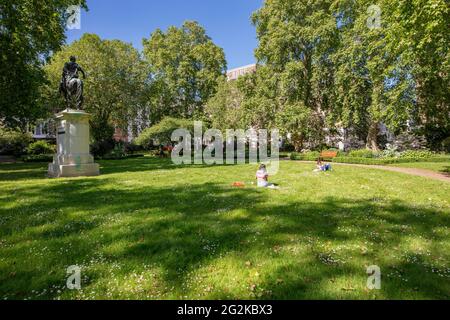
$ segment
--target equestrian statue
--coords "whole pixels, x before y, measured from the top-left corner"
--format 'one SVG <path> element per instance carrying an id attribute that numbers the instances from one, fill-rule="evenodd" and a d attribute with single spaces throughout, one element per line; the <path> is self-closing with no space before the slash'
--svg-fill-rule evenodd
<path id="1" fill-rule="evenodd" d="M 87 79 L 85 73 L 81 66 L 76 63 L 76 57 L 71 55 L 70 62 L 65 63 L 60 84 L 59 92 L 64 95 L 66 103 L 66 107 L 69 109 L 73 109 L 82 110 L 83 104 L 83 81 L 79 77 L 79 72 L 81 72 L 83 76 L 83 79 Z"/>

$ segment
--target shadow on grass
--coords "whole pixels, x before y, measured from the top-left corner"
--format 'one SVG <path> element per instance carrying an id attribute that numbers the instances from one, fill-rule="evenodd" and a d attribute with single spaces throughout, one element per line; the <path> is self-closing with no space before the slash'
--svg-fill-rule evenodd
<path id="1" fill-rule="evenodd" d="M 256 206 L 246 209 L 247 215 L 231 219 L 219 210 L 225 207 L 229 210 L 239 209 L 247 203 L 259 202 L 261 194 L 257 192 L 227 189 L 211 184 L 183 189 L 179 188 L 130 191 L 115 191 L 115 202 L 107 204 L 100 201 L 91 204 L 83 199 L 100 199 L 103 191 L 81 191 L 76 185 L 69 191 L 64 191 L 66 197 L 80 196 L 79 202 L 70 203 L 57 196 L 53 201 L 40 204 L 41 208 L 68 206 L 75 211 L 103 210 L 105 204 L 109 207 L 103 214 L 96 213 L 94 217 L 78 217 L 69 222 L 69 215 L 54 214 L 58 216 L 56 224 L 51 213 L 46 220 L 39 223 L 49 225 L 42 231 L 32 229 L 37 224 L 22 220 L 21 227 L 14 223 L 11 229 L 2 228 L 2 237 L 27 231 L 31 236 L 30 241 L 37 241 L 53 249 L 45 255 L 45 266 L 62 270 L 71 263 L 69 257 L 75 257 L 73 263 L 88 260 L 102 250 L 106 259 L 111 262 L 122 262 L 135 265 L 154 264 L 162 268 L 166 287 L 183 287 L 187 272 L 231 252 L 239 252 L 245 255 L 258 250 L 264 251 L 263 246 L 247 241 L 255 236 L 255 230 L 261 230 L 266 247 L 281 246 L 287 243 L 286 236 L 308 236 L 320 241 L 330 241 L 341 243 L 355 239 L 362 241 L 378 242 L 382 246 L 394 247 L 400 244 L 405 236 L 398 227 L 405 225 L 411 226 L 423 237 L 436 240 L 436 236 L 432 232 L 435 227 L 449 224 L 449 218 L 431 210 L 420 209 L 428 218 L 417 218 L 409 214 L 410 209 L 406 204 L 396 203 L 380 208 L 369 202 L 355 202 L 329 199 L 323 203 L 293 203 L 268 209 Z M 302 261 L 290 266 L 291 262 L 268 278 L 275 279 L 286 274 L 286 270 L 295 275 L 280 286 L 267 281 L 266 287 L 274 288 L 272 298 L 308 298 L 311 290 L 322 282 L 340 275 L 357 273 L 356 267 L 327 265 L 318 260 Z M 8 263 L 1 268 L 2 293 L 13 292 L 18 278 L 24 283 L 31 283 L 40 278 L 46 279 L 49 275 L 41 270 L 29 271 L 16 264 L 26 249 L 20 241 L 10 247 Z M 442 285 L 436 275 L 424 276 L 421 265 L 407 264 L 399 267 L 406 272 L 418 274 L 410 283 L 402 285 L 410 290 L 427 287 L 425 298 L 444 298 Z M 381 215 L 391 232 L 387 235 L 374 238 L 365 227 L 367 223 L 367 211 L 376 216 Z M 71 247 L 70 256 L 61 259 L 57 249 L 74 239 L 78 238 L 77 245 Z M 340 233 L 336 227 L 354 225 L 359 231 L 351 236 Z M 399 298 L 398 288 L 385 285 L 386 296 Z M 306 264 L 315 264 L 314 272 L 301 277 Z M 49 287 L 45 281 L 36 281 L 42 285 L 33 288 L 38 291 Z M 276 222 L 261 224 L 265 217 L 276 217 Z M 118 243 L 125 244 L 109 254 L 108 248 Z M 351 209 L 352 215 L 343 216 L 342 212 Z M 28 212 L 31 208 L 21 207 L 21 212 Z M 43 192 L 57 192 L 53 187 Z M 13 269 L 14 278 L 7 278 Z M 325 294 L 321 298 L 334 298 Z M 105 239 L 101 240 L 100 235 L 104 235 Z M 397 266 L 385 266 L 393 269 Z"/>
<path id="2" fill-rule="evenodd" d="M 292 258 L 266 274 L 260 286 L 271 289 L 258 297 L 277 299 L 337 298 L 323 289 L 340 276 L 365 276 L 365 266 L 346 263 L 333 262 L 332 253 L 317 244 L 328 243 L 347 245 L 355 241 L 373 245 L 366 255 L 383 269 L 408 274 L 408 283 L 398 279 L 383 282 L 383 297 L 401 299 L 404 292 L 419 292 L 423 298 L 449 298 L 450 286 L 444 283 L 439 275 L 429 271 L 424 263 L 409 262 L 408 258 L 387 262 L 382 260 L 384 250 L 395 250 L 414 234 L 427 241 L 445 241 L 445 236 L 435 232 L 437 228 L 450 225 L 450 217 L 438 210 L 410 205 L 401 201 L 380 203 L 375 199 L 356 200 L 328 197 L 319 202 L 292 201 L 269 206 L 265 202 L 268 191 L 251 188 L 237 189 L 214 183 L 162 187 L 136 186 L 129 188 L 114 185 L 114 180 L 106 177 L 101 179 L 80 179 L 44 186 L 31 186 L 25 191 L 26 201 L 20 202 L 13 209 L 0 208 L 0 238 L 3 254 L 0 270 L 0 295 L 19 299 L 29 297 L 31 289 L 40 292 L 54 285 L 64 285 L 66 277 L 65 270 L 71 264 L 85 264 L 100 255 L 108 268 L 117 263 L 128 266 L 123 273 L 130 273 L 144 265 L 154 265 L 162 270 L 162 283 L 168 288 L 186 288 L 189 273 L 231 254 L 242 258 L 241 264 L 254 255 L 266 255 L 270 261 L 272 248 L 288 246 L 295 240 L 305 244 L 306 257 L 294 263 Z M 243 298 L 232 293 L 218 292 L 209 296 L 213 298 Z M 149 162 L 132 160 L 130 165 L 147 171 Z M 92 273 L 88 285 L 108 277 L 102 274 Z M 133 167 L 119 169 L 115 166 L 105 171 L 110 173 L 138 169 Z M 41 298 L 55 298 L 59 293 L 47 291 Z M 160 166 L 171 166 L 158 160 L 151 169 Z M 352 228 L 352 233 L 344 232 L 345 228 Z"/>
<path id="3" fill-rule="evenodd" d="M 134 172 L 158 170 L 166 170 L 180 168 L 183 166 L 176 166 L 168 159 L 161 159 L 150 157 L 139 158 L 122 160 L 102 160 L 98 161 L 101 167 L 100 170 L 102 175 L 129 172 Z M 0 181 L 13 181 L 26 180 L 41 179 L 47 175 L 48 163 L 0 163 Z"/>
<path id="4" fill-rule="evenodd" d="M 172 162 L 170 158 L 159 158 L 146 156 L 146 157 L 122 160 L 100 160 L 95 162 L 100 163 L 100 171 L 101 175 L 106 175 L 129 172 L 137 172 L 161 170 L 167 170 L 178 169 L 187 167 L 200 168 L 221 167 L 230 165 L 225 164 L 219 165 L 218 164 L 212 165 L 177 165 Z M 26 180 L 41 179 L 47 175 L 48 163 L 0 163 L 0 181 L 13 181 Z"/>
<path id="5" fill-rule="evenodd" d="M 450 166 L 445 166 L 443 170 L 439 171 L 445 175 L 445 176 L 450 177 Z"/>
<path id="6" fill-rule="evenodd" d="M 48 167 L 48 163 L 0 163 L 0 181 L 11 181 L 30 180 L 41 179 L 46 176 Z"/>

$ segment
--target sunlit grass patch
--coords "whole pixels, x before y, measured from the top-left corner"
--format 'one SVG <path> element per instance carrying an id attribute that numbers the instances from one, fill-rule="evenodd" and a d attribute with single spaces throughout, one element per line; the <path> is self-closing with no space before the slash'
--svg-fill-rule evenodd
<path id="1" fill-rule="evenodd" d="M 43 164 L 0 165 L 0 299 L 308 299 L 448 299 L 450 290 L 449 183 L 392 172 L 339 166 L 329 173 L 313 173 L 314 164 L 283 161 L 278 174 L 269 179 L 280 185 L 280 190 L 257 189 L 253 183 L 256 165 L 188 166 L 175 166 L 168 160 L 146 158 L 101 162 L 102 176 L 89 178 L 47 179 Z M 369 265 L 379 265 L 382 275 L 382 290 L 369 290 L 366 286 L 367 277 L 366 270 Z M 81 291 L 66 288 L 67 268 L 72 265 L 81 267 Z M 240 189 L 231 185 L 238 180 L 246 185 Z"/>

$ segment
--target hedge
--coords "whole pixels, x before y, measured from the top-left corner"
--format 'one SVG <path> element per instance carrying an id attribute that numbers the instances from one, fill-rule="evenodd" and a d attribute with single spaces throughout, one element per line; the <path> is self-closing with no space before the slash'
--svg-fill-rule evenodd
<path id="1" fill-rule="evenodd" d="M 96 157 L 97 160 L 122 160 L 136 158 L 141 158 L 145 156 L 144 154 L 129 154 L 121 156 L 111 155 L 106 155 L 102 157 Z"/>
<path id="2" fill-rule="evenodd" d="M 27 162 L 53 162 L 53 155 L 51 154 L 42 154 L 38 155 L 31 155 L 22 157 L 22 161 Z"/>
<path id="3" fill-rule="evenodd" d="M 27 162 L 53 162 L 53 155 L 47 155 L 43 154 L 45 155 L 31 155 L 22 157 L 22 161 Z M 96 158 L 96 160 L 122 160 L 136 158 L 140 158 L 146 156 L 143 154 L 130 154 L 122 157 L 105 156 L 105 157 L 100 158 Z"/>
<path id="4" fill-rule="evenodd" d="M 291 153 L 290 158 L 292 160 L 310 161 L 316 161 L 318 158 L 319 157 L 315 155 L 303 154 L 295 153 Z"/>
<path id="5" fill-rule="evenodd" d="M 344 157 L 337 157 L 332 160 L 333 162 L 338 163 L 362 164 L 373 165 L 382 165 L 400 163 L 423 162 L 450 162 L 450 156 L 440 156 L 442 157 L 418 158 L 387 158 L 383 159 L 371 158 Z"/>
<path id="6" fill-rule="evenodd" d="M 291 153 L 290 158 L 292 160 L 311 161 L 317 161 L 320 156 L 320 153 L 318 152 L 310 152 L 305 154 L 297 153 Z M 322 160 L 327 161 L 332 161 L 333 158 L 331 158 L 321 157 Z"/>
<path id="7" fill-rule="evenodd" d="M 450 156 L 438 156 L 427 158 L 418 157 L 416 158 L 412 157 L 398 158 L 383 158 L 385 159 L 377 158 L 351 157 L 344 156 L 339 156 L 337 157 L 323 160 L 338 163 L 346 163 L 374 165 L 381 165 L 399 163 L 422 162 L 450 162 Z M 317 161 L 317 156 L 313 155 L 295 153 L 291 153 L 291 160 L 310 161 Z"/>

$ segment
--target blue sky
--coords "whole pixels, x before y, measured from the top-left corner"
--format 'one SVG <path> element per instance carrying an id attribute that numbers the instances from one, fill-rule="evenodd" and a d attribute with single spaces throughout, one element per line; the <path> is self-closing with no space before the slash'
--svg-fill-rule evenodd
<path id="1" fill-rule="evenodd" d="M 250 19 L 251 13 L 262 6 L 263 0 L 127 0 L 88 0 L 89 12 L 82 11 L 81 30 L 67 30 L 67 42 L 69 43 L 81 37 L 83 33 L 95 33 L 105 39 L 118 39 L 131 43 L 140 50 L 142 49 L 142 38 L 148 38 L 156 28 L 166 29 L 171 25 L 179 26 L 186 20 L 196 20 L 203 26 L 215 43 L 223 48 L 225 52 L 229 69 L 240 66 L 255 63 L 254 53 L 257 43 L 255 29 L 252 25 Z"/>

